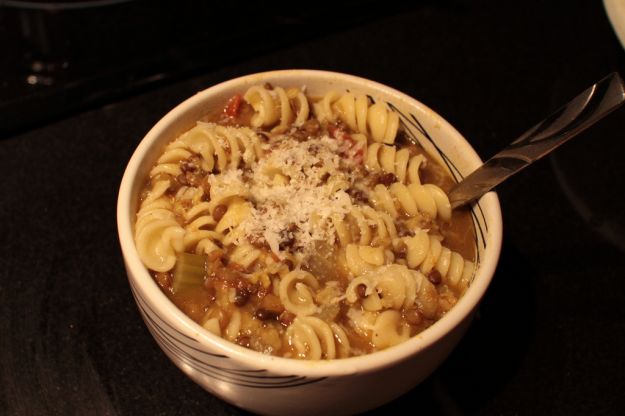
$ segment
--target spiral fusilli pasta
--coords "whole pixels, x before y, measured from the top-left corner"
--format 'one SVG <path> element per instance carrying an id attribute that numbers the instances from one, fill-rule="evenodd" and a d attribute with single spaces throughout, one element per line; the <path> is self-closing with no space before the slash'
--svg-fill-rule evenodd
<path id="1" fill-rule="evenodd" d="M 378 315 L 373 326 L 372 342 L 376 348 L 387 348 L 407 340 L 410 335 L 410 329 L 408 325 L 402 322 L 401 315 L 397 310 L 385 310 Z"/>
<path id="2" fill-rule="evenodd" d="M 345 251 L 346 263 L 349 270 L 355 277 L 369 271 L 374 270 L 375 266 L 380 266 L 384 264 L 386 260 L 385 252 L 382 247 L 372 247 L 368 245 L 347 244 Z"/>
<path id="3" fill-rule="evenodd" d="M 353 131 L 370 135 L 374 142 L 380 142 L 390 144 L 394 143 L 399 125 L 399 118 L 397 114 L 386 107 L 386 105 L 380 102 L 374 104 L 370 104 L 368 97 L 364 95 L 355 95 L 351 93 L 346 93 L 342 95 L 335 91 L 330 91 L 317 103 L 313 106 L 315 113 L 320 120 L 325 120 L 334 121 L 338 116 Z"/>
<path id="4" fill-rule="evenodd" d="M 159 160 L 159 164 L 167 163 L 163 166 L 169 169 L 167 173 L 178 174 L 182 173 L 176 163 L 189 157 L 192 152 L 201 156 L 201 168 L 208 173 L 216 170 L 222 172 L 229 168 L 237 169 L 241 164 L 248 166 L 263 155 L 260 149 L 260 139 L 254 131 L 245 127 L 235 127 L 223 126 L 212 123 L 198 122 L 197 126 L 182 135 L 167 146 L 163 155 Z"/>
<path id="5" fill-rule="evenodd" d="M 416 305 L 424 315 L 431 318 L 435 316 L 438 303 L 438 297 L 434 285 L 420 272 L 408 269 L 405 265 L 389 264 L 378 268 L 359 276 L 352 280 L 346 290 L 346 300 L 352 304 L 360 302 L 365 310 L 372 312 L 388 309 L 398 310 L 411 308 Z M 364 292 L 358 293 L 358 288 L 362 284 Z"/>
<path id="6" fill-rule="evenodd" d="M 385 211 L 395 220 L 401 212 L 410 217 L 421 215 L 431 220 L 439 217 L 443 220 L 448 222 L 451 217 L 451 205 L 447 196 L 442 189 L 435 185 L 431 184 L 422 185 L 418 183 L 413 183 L 406 185 L 399 182 L 395 182 L 388 188 L 381 184 L 376 185 L 371 194 L 371 198 L 376 209 Z"/>
<path id="7" fill-rule="evenodd" d="M 329 324 L 319 318 L 313 317 L 297 317 L 291 325 L 287 328 L 286 334 L 289 344 L 293 345 L 298 355 L 302 358 L 317 360 L 323 358 L 328 359 L 339 358 L 348 356 L 350 348 L 349 340 L 345 332 L 338 324 L 334 323 Z"/>
<path id="8" fill-rule="evenodd" d="M 376 173 L 381 172 L 394 174 L 398 182 L 405 183 L 420 183 L 419 172 L 419 167 L 426 159 L 421 155 L 410 156 L 408 149 L 403 149 L 397 150 L 395 146 L 385 145 L 381 143 L 373 143 L 368 147 L 365 162 L 365 166 L 368 171 Z"/>
<path id="9" fill-rule="evenodd" d="M 377 211 L 369 206 L 362 206 L 354 207 L 346 217 L 342 218 L 337 217 L 333 218 L 337 234 L 341 245 L 346 246 L 350 243 L 354 242 L 360 245 L 387 246 L 397 237 L 397 230 L 394 222 L 390 215 L 385 212 Z"/>
<path id="10" fill-rule="evenodd" d="M 402 238 L 402 242 L 406 245 L 407 251 L 406 257 L 407 265 L 412 268 L 419 268 L 424 274 L 428 274 L 433 270 L 437 270 L 447 284 L 457 289 L 462 290 L 466 289 L 475 267 L 473 262 L 464 259 L 460 254 L 449 249 L 443 246 L 437 237 L 429 235 L 424 230 L 418 230 L 414 237 L 406 237 Z"/>
<path id="11" fill-rule="evenodd" d="M 170 185 L 169 181 L 161 181 L 155 183 L 152 190 L 142 203 L 137 215 L 135 226 L 135 239 L 139 256 L 147 267 L 158 272 L 165 272 L 171 270 L 176 262 L 176 252 L 181 252 L 184 248 L 184 229 L 178 224 L 172 211 L 172 205 L 164 195 Z"/>
<path id="12" fill-rule="evenodd" d="M 265 88 L 261 86 L 251 86 L 244 95 L 244 99 L 253 107 L 254 111 L 251 121 L 252 126 L 257 127 L 273 127 L 272 132 L 279 133 L 283 133 L 292 125 L 298 126 L 304 123 L 308 119 L 309 113 L 309 105 L 306 97 L 301 90 L 294 88 L 285 91 L 282 87 L 277 87 L 271 90 Z"/>
<path id="13" fill-rule="evenodd" d="M 279 296 L 286 310 L 298 316 L 304 316 L 313 314 L 320 311 L 314 300 L 314 291 L 319 288 L 319 284 L 317 280 L 311 273 L 301 270 L 293 270 L 282 278 L 279 285 Z"/>

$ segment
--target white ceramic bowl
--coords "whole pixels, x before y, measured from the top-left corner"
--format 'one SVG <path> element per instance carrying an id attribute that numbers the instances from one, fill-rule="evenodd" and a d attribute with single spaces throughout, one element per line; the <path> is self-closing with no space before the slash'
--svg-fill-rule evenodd
<path id="1" fill-rule="evenodd" d="M 478 268 L 469 289 L 448 314 L 422 333 L 401 344 L 370 355 L 330 361 L 306 361 L 269 356 L 241 347 L 208 332 L 185 315 L 163 294 L 140 260 L 133 239 L 133 228 L 139 193 L 151 168 L 164 145 L 189 128 L 208 111 L 220 107 L 235 93 L 242 93 L 251 85 L 268 82 L 285 87 L 305 86 L 309 94 L 319 96 L 331 89 L 360 92 L 387 103 L 399 113 L 403 126 L 420 141 L 424 148 L 444 165 L 457 180 L 483 163 L 470 145 L 449 123 L 425 105 L 402 93 L 373 81 L 344 74 L 310 70 L 286 70 L 255 74 L 231 80 L 202 91 L 180 104 L 161 119 L 148 133 L 137 148 L 128 164 L 120 186 L 117 211 L 118 229 L 122 251 L 132 292 L 146 325 L 165 354 L 188 376 L 208 391 L 237 406 L 262 414 L 349 414 L 373 408 L 400 396 L 428 376 L 448 355 L 464 333 L 477 306 L 492 279 L 499 257 L 502 234 L 502 220 L 497 194 L 490 193 L 482 197 L 473 209 L 478 249 Z"/>

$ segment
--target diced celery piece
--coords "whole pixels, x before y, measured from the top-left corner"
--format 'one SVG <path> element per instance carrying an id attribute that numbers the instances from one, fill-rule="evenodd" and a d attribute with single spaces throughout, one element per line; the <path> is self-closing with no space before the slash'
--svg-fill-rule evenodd
<path id="1" fill-rule="evenodd" d="M 174 268 L 173 274 L 172 289 L 174 293 L 184 290 L 198 288 L 202 286 L 205 276 L 205 262 L 206 256 L 187 253 L 178 253 L 176 264 Z"/>

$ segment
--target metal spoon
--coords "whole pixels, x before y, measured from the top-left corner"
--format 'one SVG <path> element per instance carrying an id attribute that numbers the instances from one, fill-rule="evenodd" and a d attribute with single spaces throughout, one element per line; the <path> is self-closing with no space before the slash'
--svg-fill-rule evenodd
<path id="1" fill-rule="evenodd" d="M 503 181 L 549 153 L 562 144 L 583 131 L 620 106 L 625 100 L 625 95 L 623 81 L 618 73 L 614 72 L 593 85 L 535 126 L 490 159 L 460 182 L 454 186 L 448 195 L 453 209 L 463 205 L 484 194 Z"/>

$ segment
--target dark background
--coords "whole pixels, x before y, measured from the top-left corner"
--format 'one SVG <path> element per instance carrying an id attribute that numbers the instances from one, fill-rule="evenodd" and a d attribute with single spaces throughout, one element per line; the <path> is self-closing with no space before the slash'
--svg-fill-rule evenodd
<path id="1" fill-rule="evenodd" d="M 531 0 L 514 2 L 456 0 L 452 1 L 319 3 L 248 6 L 234 1 L 216 5 L 195 1 L 157 3 L 145 1 L 72 3 L 45 9 L 26 8 L 19 2 L 4 1 L 0 18 L 0 413 L 11 415 L 189 415 L 245 413 L 208 394 L 184 376 L 159 349 L 142 322 L 129 290 L 118 244 L 115 217 L 117 187 L 132 151 L 152 125 L 174 106 L 196 92 L 230 78 L 259 71 L 288 68 L 326 69 L 359 75 L 392 86 L 424 102 L 451 122 L 474 146 L 486 159 L 544 117 L 612 70 L 625 74 L 623 50 L 599 1 L 564 2 Z M 501 185 L 498 190 L 504 215 L 504 239 L 500 265 L 471 329 L 447 361 L 419 387 L 373 413 L 444 414 L 517 415 L 625 414 L 625 205 L 624 188 L 625 112 L 622 108 L 548 157 Z"/>

